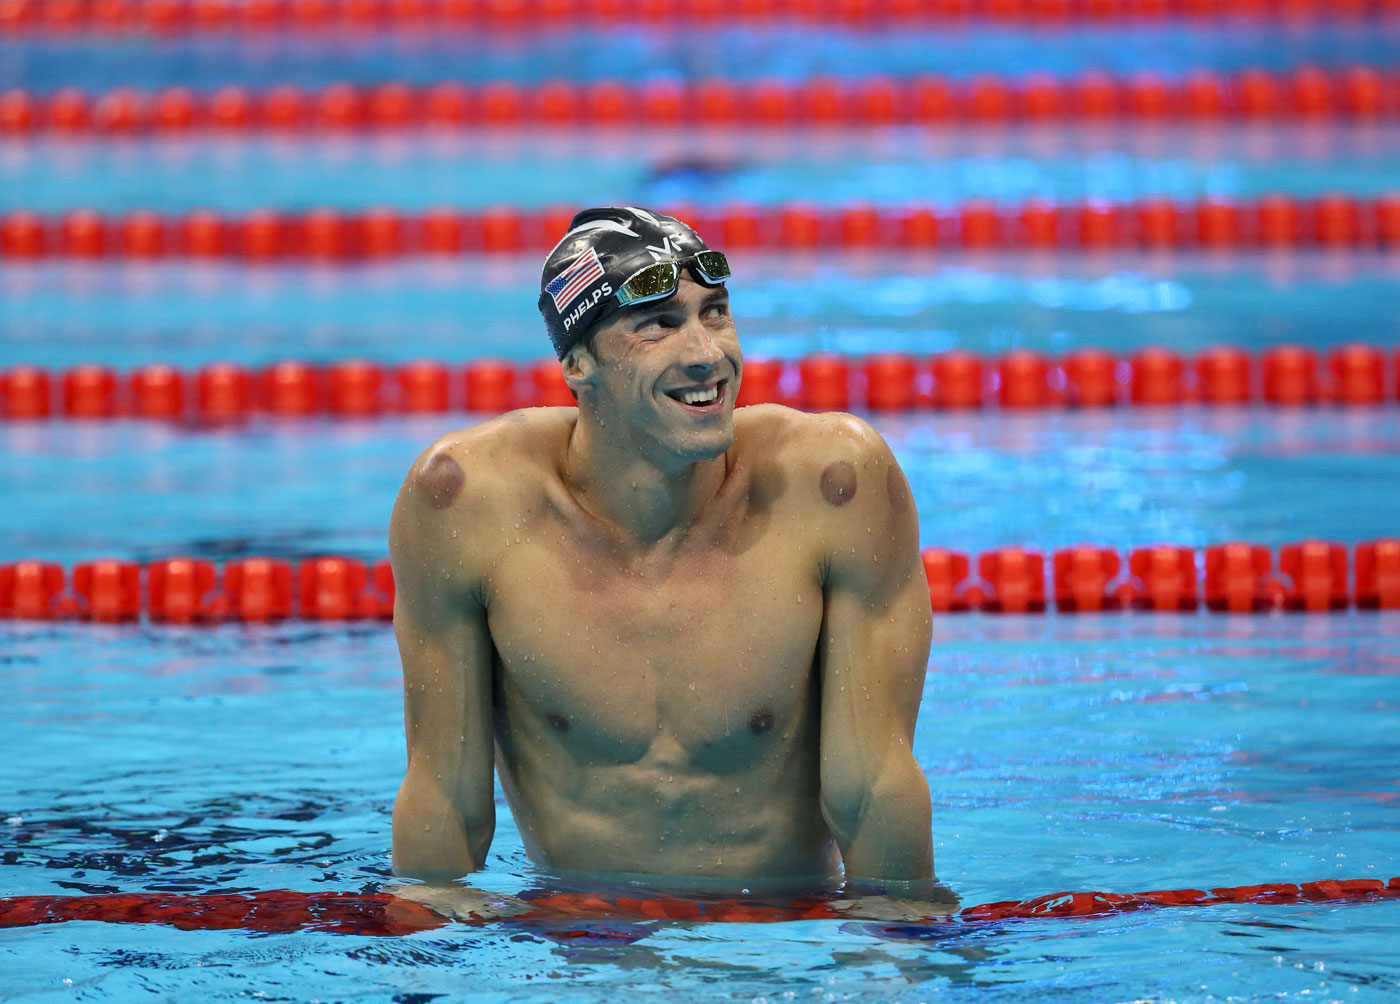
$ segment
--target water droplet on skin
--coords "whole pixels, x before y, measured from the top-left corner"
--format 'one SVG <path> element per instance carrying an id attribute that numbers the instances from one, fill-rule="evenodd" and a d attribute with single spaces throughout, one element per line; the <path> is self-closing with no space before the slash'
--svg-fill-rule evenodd
<path id="1" fill-rule="evenodd" d="M 458 530 L 454 529 L 451 532 L 451 536 L 455 539 L 458 535 Z"/>

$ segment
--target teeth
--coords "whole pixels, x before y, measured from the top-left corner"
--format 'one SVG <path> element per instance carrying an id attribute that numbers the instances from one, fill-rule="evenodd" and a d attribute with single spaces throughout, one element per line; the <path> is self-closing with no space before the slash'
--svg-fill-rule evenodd
<path id="1" fill-rule="evenodd" d="M 705 391 L 687 392 L 682 394 L 681 398 L 683 402 L 689 405 L 704 404 L 712 403 L 717 399 L 718 393 L 718 386 Z"/>

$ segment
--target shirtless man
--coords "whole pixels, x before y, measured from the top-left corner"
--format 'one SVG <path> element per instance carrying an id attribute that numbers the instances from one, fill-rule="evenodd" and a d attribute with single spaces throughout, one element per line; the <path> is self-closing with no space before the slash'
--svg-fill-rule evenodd
<path id="1" fill-rule="evenodd" d="M 728 263 L 680 221 L 631 207 L 581 212 L 544 266 L 540 306 L 577 407 L 521 410 L 442 437 L 414 462 L 393 509 L 389 546 L 397 589 L 394 622 L 404 670 L 408 768 L 393 809 L 394 873 L 441 882 L 483 867 L 494 831 L 493 762 L 530 858 L 554 871 L 639 876 L 676 888 L 693 879 L 810 890 L 839 875 L 898 896 L 923 900 L 934 883 L 929 787 L 911 751 L 930 641 L 930 613 L 911 490 L 885 442 L 867 423 L 846 414 L 807 414 L 771 404 L 734 409 L 743 360 L 724 285 Z"/>

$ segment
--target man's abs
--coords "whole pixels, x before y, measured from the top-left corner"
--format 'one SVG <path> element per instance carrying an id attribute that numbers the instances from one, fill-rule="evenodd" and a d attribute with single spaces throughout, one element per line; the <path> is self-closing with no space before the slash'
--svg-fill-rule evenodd
<path id="1" fill-rule="evenodd" d="M 810 750 L 783 763 L 766 760 L 748 769 L 717 774 L 676 763 L 671 755 L 649 755 L 635 764 L 561 768 L 545 754 L 516 748 L 512 757 L 503 755 L 501 777 L 528 850 L 539 863 L 573 871 L 740 878 L 824 877 L 831 874 L 839 858 L 820 813 L 814 756 Z M 659 734 L 657 748 L 675 745 L 674 738 Z"/>

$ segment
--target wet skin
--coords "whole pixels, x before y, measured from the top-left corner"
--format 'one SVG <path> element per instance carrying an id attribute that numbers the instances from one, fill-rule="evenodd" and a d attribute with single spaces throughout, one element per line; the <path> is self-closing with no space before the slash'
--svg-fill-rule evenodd
<path id="1" fill-rule="evenodd" d="M 833 874 L 843 857 L 848 876 L 888 882 L 927 880 L 932 874 L 928 787 L 910 751 L 930 638 L 927 593 L 917 549 L 917 519 L 904 477 L 878 433 L 851 415 L 808 415 L 770 404 L 733 411 L 743 363 L 724 292 L 686 280 L 670 300 L 631 309 L 596 334 L 595 351 L 575 350 L 562 364 L 581 409 L 530 409 L 441 437 L 414 462 L 395 506 L 389 541 L 397 588 L 395 626 L 404 667 L 408 770 L 395 805 L 393 863 L 396 874 L 433 879 L 456 877 L 483 866 L 494 828 L 493 761 L 531 858 L 555 869 L 809 886 Z"/>

